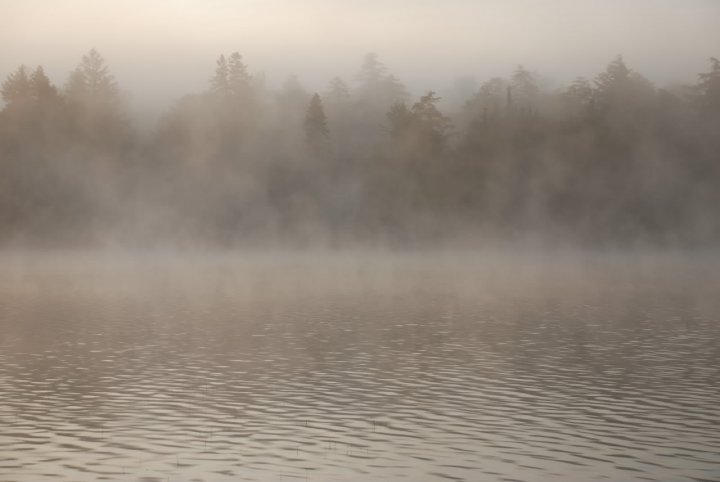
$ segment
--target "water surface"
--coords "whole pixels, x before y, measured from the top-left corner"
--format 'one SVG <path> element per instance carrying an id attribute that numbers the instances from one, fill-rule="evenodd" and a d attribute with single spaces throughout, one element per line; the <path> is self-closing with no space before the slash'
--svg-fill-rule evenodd
<path id="1" fill-rule="evenodd" d="M 191 256 L 28 255 L 3 257 L 0 284 L 0 482 L 73 481 L 343 481 L 396 480 L 543 481 L 644 480 L 685 481 L 720 480 L 720 312 L 718 263 L 710 257 L 648 256 L 540 257 L 523 255 Z"/>

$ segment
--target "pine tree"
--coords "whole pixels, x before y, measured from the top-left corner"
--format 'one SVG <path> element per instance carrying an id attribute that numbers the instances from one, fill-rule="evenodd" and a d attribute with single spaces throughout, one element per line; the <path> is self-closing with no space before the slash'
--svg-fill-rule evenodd
<path id="1" fill-rule="evenodd" d="M 503 104 L 506 108 L 508 104 L 508 92 L 512 97 L 512 90 L 510 85 L 504 78 L 495 77 L 483 83 L 476 94 L 467 102 L 466 109 L 468 116 L 477 120 L 486 121 L 500 117 L 503 110 Z"/>
<path id="2" fill-rule="evenodd" d="M 430 91 L 427 95 L 422 96 L 418 102 L 413 105 L 411 111 L 418 124 L 419 132 L 422 140 L 428 144 L 432 152 L 438 152 L 444 148 L 447 140 L 447 134 L 450 128 L 450 120 L 440 112 L 436 104 L 442 99 L 436 95 L 434 91 Z"/>
<path id="3" fill-rule="evenodd" d="M 357 78 L 363 86 L 370 87 L 377 84 L 386 77 L 386 68 L 384 64 L 378 60 L 378 55 L 375 53 L 369 53 L 365 55 L 359 72 Z"/>
<path id="4" fill-rule="evenodd" d="M 312 97 L 306 112 L 304 126 L 305 130 L 306 140 L 310 146 L 316 148 L 323 144 L 327 140 L 328 134 L 327 121 L 320 96 L 316 92 Z"/>
<path id="5" fill-rule="evenodd" d="M 626 65 L 621 54 L 619 55 L 608 64 L 605 71 L 598 75 L 595 81 L 597 88 L 601 91 L 607 90 L 613 87 L 615 85 L 627 81 L 630 75 L 631 71 Z"/>
<path id="6" fill-rule="evenodd" d="M 56 87 L 52 85 L 49 79 L 46 75 L 42 67 L 38 66 L 30 78 L 30 85 L 33 98 L 40 102 L 45 102 L 56 99 L 58 95 Z"/>
<path id="7" fill-rule="evenodd" d="M 76 135 L 83 137 L 88 144 L 104 149 L 127 141 L 129 137 L 129 131 L 127 121 L 121 107 L 119 90 L 114 78 L 104 60 L 97 50 L 93 49 L 83 56 L 80 63 L 70 75 L 65 85 L 65 97 L 67 101 L 68 113 L 68 120 Z"/>
<path id="8" fill-rule="evenodd" d="M 330 81 L 327 93 L 325 97 L 329 104 L 340 106 L 349 102 L 350 96 L 350 91 L 348 86 L 342 78 L 336 77 Z"/>
<path id="9" fill-rule="evenodd" d="M 103 58 L 96 49 L 92 49 L 82 58 L 81 67 L 87 83 L 88 89 L 93 93 L 111 98 L 116 98 L 118 94 L 117 86 Z"/>
<path id="10" fill-rule="evenodd" d="M 512 92 L 514 104 L 514 109 L 522 113 L 527 114 L 536 112 L 539 94 L 539 89 L 534 75 L 520 64 L 514 72 L 510 80 L 510 84 L 509 88 Z"/>
<path id="11" fill-rule="evenodd" d="M 586 105 L 589 104 L 593 96 L 593 91 L 592 87 L 587 79 L 583 77 L 577 77 L 566 90 L 565 95 L 582 105 Z"/>
<path id="12" fill-rule="evenodd" d="M 215 74 L 211 80 L 211 92 L 224 96 L 228 94 L 229 90 L 229 68 L 225 56 L 221 54 L 216 62 L 216 67 Z"/>
<path id="13" fill-rule="evenodd" d="M 436 105 L 440 99 L 433 90 L 419 99 L 409 110 L 403 102 L 395 103 L 387 113 L 390 130 L 390 135 L 395 144 L 416 154 L 437 153 L 444 149 L 447 139 L 447 134 L 450 127 L 450 120 L 440 112 Z"/>
<path id="14" fill-rule="evenodd" d="M 697 87 L 701 97 L 702 107 L 705 112 L 716 115 L 720 118 L 720 60 L 712 56 L 709 60 L 711 65 L 710 72 L 698 74 L 699 80 Z"/>
<path id="15" fill-rule="evenodd" d="M 599 74 L 595 80 L 596 90 L 596 96 L 601 105 L 605 107 L 622 98 L 627 91 L 631 80 L 631 71 L 625 64 L 622 56 L 618 55 L 615 59 L 608 64 L 605 71 Z"/>
<path id="16" fill-rule="evenodd" d="M 227 65 L 227 91 L 229 95 L 238 98 L 244 98 L 249 95 L 251 88 L 251 77 L 247 71 L 247 67 L 242 61 L 242 56 L 237 52 L 233 52 L 230 56 Z"/>
<path id="17" fill-rule="evenodd" d="M 32 95 L 32 89 L 30 80 L 25 66 L 21 65 L 14 73 L 11 73 L 2 85 L 0 91 L 1 92 L 3 101 L 9 106 L 15 104 L 22 103 L 29 100 Z"/>
<path id="18" fill-rule="evenodd" d="M 30 122 L 34 127 L 49 125 L 51 115 L 55 121 L 54 116 L 58 114 L 60 98 L 56 89 L 45 74 L 43 68 L 39 66 L 29 75 L 26 67 L 22 66 L 2 84 L 2 96 L 6 103 L 6 107 L 8 111 L 12 110 L 12 116 L 16 125 L 20 125 L 24 120 Z"/>
<path id="19" fill-rule="evenodd" d="M 404 102 L 399 102 L 394 104 L 393 104 L 387 114 L 387 119 L 389 123 L 390 133 L 391 138 L 396 141 L 404 139 L 409 133 L 413 125 L 413 115 Z"/>
<path id="20" fill-rule="evenodd" d="M 104 60 L 97 50 L 91 49 L 87 54 L 83 56 L 79 65 L 71 74 L 65 86 L 66 95 L 71 101 L 82 105 L 92 111 L 104 110 L 109 111 L 115 109 L 119 101 L 119 92 L 117 85 Z"/>
<path id="21" fill-rule="evenodd" d="M 87 82 L 84 74 L 81 68 L 79 66 L 71 72 L 65 84 L 64 92 L 68 99 L 78 101 L 86 95 L 88 88 Z"/>

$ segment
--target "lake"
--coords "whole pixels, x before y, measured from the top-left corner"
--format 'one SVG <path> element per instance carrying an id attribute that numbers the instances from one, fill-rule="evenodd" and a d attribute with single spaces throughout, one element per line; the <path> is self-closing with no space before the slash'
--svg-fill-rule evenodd
<path id="1" fill-rule="evenodd" d="M 720 477 L 720 264 L 712 254 L 629 254 L 419 253 L 409 254 L 147 254 L 10 253 L 0 256 L 0 481 L 394 481 L 466 480 L 471 481 L 718 481 Z"/>

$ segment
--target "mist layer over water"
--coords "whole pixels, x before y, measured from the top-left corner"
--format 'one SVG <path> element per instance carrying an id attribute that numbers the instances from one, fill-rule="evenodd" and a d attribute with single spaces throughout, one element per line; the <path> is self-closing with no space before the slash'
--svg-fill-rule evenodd
<path id="1" fill-rule="evenodd" d="M 717 480 L 720 476 L 720 337 L 717 262 L 709 257 L 636 256 L 546 257 L 506 255 L 437 255 L 196 257 L 4 256 L 0 299 L 0 481 L 191 480 L 219 481 L 504 480 L 542 481 L 613 480 Z"/>

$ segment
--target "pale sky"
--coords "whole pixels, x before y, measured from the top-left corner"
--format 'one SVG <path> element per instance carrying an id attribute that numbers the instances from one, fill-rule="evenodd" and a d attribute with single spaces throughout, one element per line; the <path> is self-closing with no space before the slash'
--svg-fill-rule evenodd
<path id="1" fill-rule="evenodd" d="M 252 72 L 264 72 L 272 85 L 280 84 L 289 74 L 296 74 L 309 89 L 321 91 L 335 74 L 351 81 L 365 52 L 377 52 L 386 66 L 415 92 L 446 89 L 458 76 L 474 76 L 480 81 L 510 72 L 519 63 L 561 85 L 579 75 L 593 78 L 616 54 L 623 54 L 628 65 L 659 84 L 695 81 L 697 72 L 707 69 L 707 57 L 720 55 L 720 0 L 218 0 L 0 0 L 0 76 L 2 80 L 20 64 L 43 65 L 53 81 L 61 85 L 84 52 L 94 47 L 102 53 L 121 86 L 136 106 L 165 107 L 180 95 L 205 89 L 218 54 L 240 51 Z"/>

